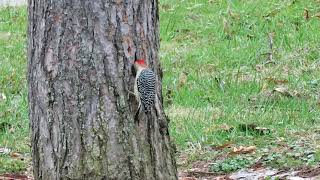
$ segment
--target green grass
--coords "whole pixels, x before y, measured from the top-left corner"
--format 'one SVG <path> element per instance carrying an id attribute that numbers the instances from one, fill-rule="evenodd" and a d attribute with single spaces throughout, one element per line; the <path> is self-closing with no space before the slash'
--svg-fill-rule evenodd
<path id="1" fill-rule="evenodd" d="M 301 151 L 312 150 L 309 160 L 303 160 L 305 156 L 294 158 L 284 156 L 284 160 L 277 163 L 265 160 L 267 165 L 278 167 L 294 167 L 291 162 L 298 166 L 319 163 L 314 152 L 318 150 L 319 138 L 315 133 L 320 127 L 319 99 L 320 67 L 320 47 L 319 43 L 320 33 L 320 19 L 315 17 L 306 20 L 304 16 L 305 8 L 309 11 L 310 16 L 320 12 L 319 1 L 288 1 L 273 0 L 269 1 L 255 0 L 242 1 L 226 0 L 186 0 L 182 1 L 174 0 L 162 0 L 160 4 L 161 12 L 161 58 L 164 71 L 164 88 L 166 107 L 167 112 L 171 120 L 171 134 L 182 153 L 189 149 L 204 151 L 205 157 L 192 159 L 190 163 L 203 159 L 214 161 L 219 154 L 209 155 L 209 150 L 203 150 L 203 147 L 217 146 L 231 141 L 233 147 L 244 146 L 257 146 L 257 151 L 253 157 L 258 158 L 266 154 L 271 156 L 272 152 L 262 150 L 277 147 L 280 142 L 289 145 L 294 145 L 293 151 Z M 252 124 L 269 129 L 271 133 L 264 135 L 260 135 L 238 128 L 246 124 Z M 274 33 L 273 41 L 273 56 L 272 63 L 268 62 L 268 55 L 271 51 L 269 45 L 269 33 Z M 279 93 L 274 90 L 280 86 L 285 86 L 284 93 Z M 225 157 L 220 163 L 231 162 L 233 157 Z M 232 129 L 228 131 L 221 130 L 221 125 L 226 125 Z M 285 147 L 279 149 L 277 155 L 283 155 Z M 295 145 L 302 140 L 306 140 L 303 144 Z M 293 97 L 287 97 L 285 93 L 290 93 Z"/>
<path id="2" fill-rule="evenodd" d="M 187 162 L 181 165 L 189 168 L 194 161 L 204 160 L 212 163 L 211 170 L 219 173 L 234 171 L 240 168 L 254 164 L 261 158 L 264 165 L 279 168 L 294 167 L 319 164 L 320 118 L 319 106 L 320 66 L 320 31 L 320 19 L 312 16 L 320 11 L 320 2 L 315 0 L 306 1 L 292 0 L 283 1 L 279 0 L 265 1 L 261 0 L 160 0 L 161 61 L 164 72 L 163 87 L 167 113 L 171 120 L 171 135 L 177 144 L 180 156 L 187 155 Z M 27 14 L 25 8 L 1 8 L 0 13 L 0 92 L 6 96 L 6 100 L 0 100 L 0 147 L 8 147 L 14 152 L 29 154 L 28 117 L 26 83 L 26 20 Z M 28 161 L 22 161 L 9 155 L 0 155 L 0 172 L 19 171 L 24 170 Z M 256 154 L 225 156 L 232 148 L 241 146 L 257 146 Z M 270 132 L 266 134 L 260 134 L 249 128 L 241 128 L 247 124 L 253 124 L 257 126 L 267 128 Z M 268 62 L 269 44 L 268 33 L 274 33 L 273 44 L 273 62 Z M 230 142 L 232 147 L 215 150 L 211 148 Z M 311 19 L 306 20 L 303 15 L 306 8 L 309 12 Z M 285 86 L 284 92 L 275 92 L 279 86 Z"/>
<path id="3" fill-rule="evenodd" d="M 1 8 L 0 11 L 0 95 L 0 148 L 7 148 L 11 150 L 11 153 L 21 153 L 23 157 L 30 152 L 29 144 L 29 134 L 28 115 L 27 100 L 26 77 L 26 22 L 27 14 L 25 8 Z M 6 154 L 0 154 L 0 173 L 15 171 L 20 171 L 26 169 L 26 160 L 22 157 L 14 158 Z M 3 99 L 3 94 L 7 98 Z"/>

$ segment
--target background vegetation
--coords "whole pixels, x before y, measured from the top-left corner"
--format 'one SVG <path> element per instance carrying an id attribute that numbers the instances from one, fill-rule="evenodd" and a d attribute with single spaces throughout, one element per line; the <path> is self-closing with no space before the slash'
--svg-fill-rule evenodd
<path id="1" fill-rule="evenodd" d="M 160 9 L 161 59 L 164 72 L 163 82 L 166 110 L 170 118 L 171 134 L 177 146 L 178 152 L 178 163 L 181 168 L 189 168 L 199 161 L 208 163 L 210 171 L 221 173 L 234 171 L 240 168 L 260 165 L 278 168 L 294 168 L 317 165 L 320 160 L 320 111 L 319 91 L 320 75 L 320 13 L 320 0 L 269 0 L 160 0 Z M 25 171 L 30 161 L 30 151 L 26 80 L 26 32 L 27 16 L 26 7 L 20 8 L 0 8 L 0 15 L 0 173 L 14 171 Z"/>

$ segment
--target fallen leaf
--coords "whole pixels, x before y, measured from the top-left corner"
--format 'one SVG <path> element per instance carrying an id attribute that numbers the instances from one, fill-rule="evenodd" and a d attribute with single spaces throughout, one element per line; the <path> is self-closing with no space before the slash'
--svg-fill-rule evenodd
<path id="1" fill-rule="evenodd" d="M 297 97 L 302 97 L 305 95 L 300 93 L 302 92 L 299 92 L 296 90 L 294 90 L 291 94 L 292 96 Z"/>
<path id="2" fill-rule="evenodd" d="M 233 152 L 230 152 L 231 155 L 236 154 L 245 154 L 254 153 L 256 150 L 256 146 L 249 146 L 247 147 L 241 146 L 237 147 L 234 147 L 232 151 Z"/>
<path id="3" fill-rule="evenodd" d="M 198 168 L 194 168 L 187 171 L 188 176 L 197 177 L 203 177 L 208 176 L 215 175 L 215 173 L 202 170 Z"/>
<path id="4" fill-rule="evenodd" d="M 10 133 L 14 133 L 15 131 L 16 130 L 12 127 L 10 128 L 9 128 L 8 132 Z"/>
<path id="5" fill-rule="evenodd" d="M 2 174 L 1 176 L 0 174 L 0 179 L 3 180 L 28 180 L 32 178 L 25 175 L 17 174 Z"/>
<path id="6" fill-rule="evenodd" d="M 304 17 L 307 21 L 308 19 L 309 21 L 310 17 L 308 9 L 304 9 Z"/>
<path id="7" fill-rule="evenodd" d="M 166 11 L 170 9 L 171 8 L 169 4 L 162 4 L 160 7 Z"/>
<path id="8" fill-rule="evenodd" d="M 248 82 L 253 81 L 254 78 L 253 75 L 249 74 L 242 74 L 240 75 L 239 75 L 238 79 L 240 80 L 238 81 L 244 82 Z"/>
<path id="9" fill-rule="evenodd" d="M 215 108 L 213 111 L 211 118 L 212 120 L 216 120 L 224 116 L 224 112 L 220 109 L 219 108 Z"/>
<path id="10" fill-rule="evenodd" d="M 265 168 L 263 167 L 263 163 L 258 161 L 259 162 L 256 162 L 252 167 L 251 165 L 251 169 L 254 169 L 255 171 L 258 170 Z"/>
<path id="11" fill-rule="evenodd" d="M 180 88 L 186 84 L 187 80 L 187 75 L 189 75 L 185 72 L 182 72 L 179 77 L 178 88 Z"/>
<path id="12" fill-rule="evenodd" d="M 191 177 L 181 177 L 183 178 L 179 178 L 179 180 L 197 180 L 197 178 Z"/>
<path id="13" fill-rule="evenodd" d="M 185 154 L 181 154 L 183 155 L 179 155 L 176 160 L 177 165 L 179 166 L 183 166 L 187 164 L 188 162 L 188 156 Z"/>
<path id="14" fill-rule="evenodd" d="M 273 77 L 267 77 L 263 79 L 268 80 L 266 81 L 271 82 L 277 84 L 277 85 L 286 84 L 288 83 L 288 80 L 286 79 L 277 79 Z"/>
<path id="15" fill-rule="evenodd" d="M 212 147 L 213 150 L 221 150 L 226 148 L 230 148 L 232 144 L 233 143 L 229 142 L 222 145 L 218 146 L 216 146 Z"/>
<path id="16" fill-rule="evenodd" d="M 233 19 L 235 20 L 239 20 L 241 15 L 239 13 L 233 12 L 230 8 L 228 11 L 229 16 Z"/>
<path id="17" fill-rule="evenodd" d="M 265 18 L 270 18 L 275 16 L 280 10 L 279 8 L 277 9 L 275 9 L 271 11 L 265 15 L 262 16 Z"/>
<path id="18" fill-rule="evenodd" d="M 13 158 L 17 158 L 21 156 L 21 154 L 16 152 L 12 152 L 11 154 L 10 152 L 10 156 Z"/>
<path id="19" fill-rule="evenodd" d="M 201 18 L 197 15 L 195 14 L 189 14 L 186 16 L 192 20 L 197 21 Z"/>
<path id="20" fill-rule="evenodd" d="M 168 88 L 166 93 L 166 97 L 168 98 L 165 99 L 167 104 L 169 105 L 173 104 L 173 93 L 172 89 L 170 89 Z"/>
<path id="21" fill-rule="evenodd" d="M 288 88 L 283 86 L 279 86 L 279 87 L 274 88 L 273 92 L 277 92 L 285 96 L 289 97 L 293 97 L 293 95 L 289 92 Z"/>
<path id="22" fill-rule="evenodd" d="M 222 19 L 223 23 L 223 29 L 226 34 L 230 34 L 230 25 L 227 19 L 225 18 Z"/>
<path id="23" fill-rule="evenodd" d="M 315 17 L 320 18 L 320 12 L 316 13 L 313 17 Z"/>
<path id="24" fill-rule="evenodd" d="M 261 91 L 266 91 L 267 90 L 269 85 L 267 85 L 269 84 L 265 82 L 262 84 Z"/>
<path id="25" fill-rule="evenodd" d="M 264 68 L 264 65 L 260 64 L 258 64 L 255 66 L 255 70 L 258 72 L 262 72 Z"/>
<path id="26" fill-rule="evenodd" d="M 233 179 L 232 179 L 228 176 L 230 175 L 222 175 L 220 176 L 215 177 L 214 176 L 215 180 L 235 180 Z"/>
<path id="27" fill-rule="evenodd" d="M 229 131 L 233 130 L 233 127 L 231 127 L 226 124 L 223 124 L 219 126 L 219 129 L 225 131 Z"/>
<path id="28" fill-rule="evenodd" d="M 309 178 L 313 177 L 318 176 L 320 175 L 320 166 L 313 168 L 307 168 L 302 170 L 298 173 L 296 174 L 299 176 L 305 178 Z"/>

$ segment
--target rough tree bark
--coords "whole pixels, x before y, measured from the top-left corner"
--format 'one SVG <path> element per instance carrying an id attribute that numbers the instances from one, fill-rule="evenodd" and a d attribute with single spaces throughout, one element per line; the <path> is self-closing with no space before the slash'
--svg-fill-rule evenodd
<path id="1" fill-rule="evenodd" d="M 128 179 L 165 180 L 176 179 L 176 167 L 167 127 L 167 120 L 162 107 L 161 80 L 161 71 L 158 54 L 159 44 L 159 17 L 157 0 L 28 0 L 29 18 L 28 37 L 28 54 L 29 68 L 28 72 L 29 94 L 29 115 L 32 132 L 32 150 L 34 173 L 35 179 Z M 149 118 L 141 113 L 138 122 L 134 118 L 137 107 L 136 99 L 128 92 L 133 90 L 134 73 L 131 69 L 135 58 L 144 58 L 157 76 L 157 84 L 158 100 Z"/>

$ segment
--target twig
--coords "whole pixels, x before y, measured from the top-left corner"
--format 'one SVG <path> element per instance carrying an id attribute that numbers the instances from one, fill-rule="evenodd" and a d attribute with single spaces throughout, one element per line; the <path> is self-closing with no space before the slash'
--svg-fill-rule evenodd
<path id="1" fill-rule="evenodd" d="M 274 33 L 270 33 L 268 34 L 269 40 L 269 46 L 270 50 L 269 57 L 269 61 L 273 61 L 273 41 Z"/>

